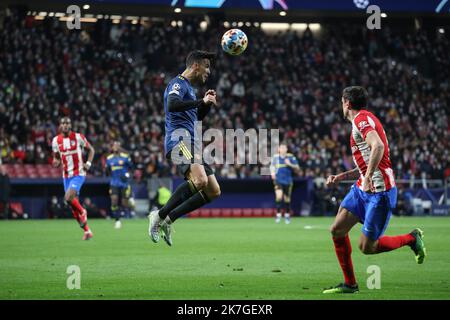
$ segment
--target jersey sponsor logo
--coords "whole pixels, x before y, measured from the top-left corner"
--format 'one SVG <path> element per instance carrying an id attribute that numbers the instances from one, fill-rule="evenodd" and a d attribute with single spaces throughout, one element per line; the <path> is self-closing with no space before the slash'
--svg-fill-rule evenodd
<path id="1" fill-rule="evenodd" d="M 355 144 L 353 147 L 352 145 L 352 153 L 356 153 L 354 152 L 358 151 L 358 148 Z"/>

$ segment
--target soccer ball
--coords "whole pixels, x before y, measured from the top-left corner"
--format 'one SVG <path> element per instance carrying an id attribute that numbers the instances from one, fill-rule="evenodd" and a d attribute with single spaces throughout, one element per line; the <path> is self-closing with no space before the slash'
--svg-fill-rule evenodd
<path id="1" fill-rule="evenodd" d="M 239 55 L 243 53 L 247 47 L 248 41 L 246 34 L 242 30 L 238 29 L 230 29 L 222 35 L 221 45 L 223 50 L 227 53 L 231 55 Z"/>

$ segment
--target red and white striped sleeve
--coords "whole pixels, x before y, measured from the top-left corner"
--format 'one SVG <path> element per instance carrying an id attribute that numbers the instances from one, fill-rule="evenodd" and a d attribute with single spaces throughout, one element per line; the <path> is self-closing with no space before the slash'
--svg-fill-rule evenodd
<path id="1" fill-rule="evenodd" d="M 361 135 L 365 141 L 367 134 L 371 131 L 375 130 L 375 123 L 374 121 L 369 115 L 365 114 L 361 114 L 357 116 L 356 116 L 354 120 L 354 124 L 357 129 L 361 134 Z"/>
<path id="2" fill-rule="evenodd" d="M 78 139 L 79 137 L 78 141 L 79 145 L 83 148 L 89 147 L 90 144 L 89 143 L 84 135 L 80 133 L 79 135 L 78 133 Z"/>
<path id="3" fill-rule="evenodd" d="M 57 140 L 58 137 L 57 136 L 53 138 L 52 143 L 52 149 L 53 153 L 57 153 L 59 152 L 59 148 Z"/>

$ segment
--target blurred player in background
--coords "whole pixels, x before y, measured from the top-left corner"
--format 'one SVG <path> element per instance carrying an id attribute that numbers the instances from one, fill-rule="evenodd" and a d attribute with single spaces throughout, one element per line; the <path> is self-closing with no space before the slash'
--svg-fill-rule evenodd
<path id="1" fill-rule="evenodd" d="M 214 53 L 197 50 L 189 53 L 186 59 L 186 68 L 184 72 L 170 81 L 164 93 L 165 127 L 165 155 L 171 162 L 175 164 L 179 173 L 184 176 L 186 181 L 178 186 L 164 207 L 149 214 L 149 234 L 153 242 L 158 242 L 160 238 L 160 231 L 162 231 L 164 239 L 168 245 L 172 246 L 171 231 L 171 224 L 184 215 L 212 201 L 220 195 L 220 188 L 212 168 L 203 161 L 203 157 L 200 151 L 201 147 L 199 139 L 195 139 L 195 122 L 200 121 L 209 113 L 211 106 L 217 106 L 215 90 L 208 90 L 202 99 L 197 99 L 193 86 L 200 86 L 204 84 L 209 76 L 211 60 L 216 57 Z"/>
<path id="2" fill-rule="evenodd" d="M 300 169 L 297 160 L 293 154 L 287 152 L 288 150 L 286 142 L 279 145 L 279 153 L 274 155 L 271 162 L 271 174 L 274 186 L 276 207 L 276 223 L 281 222 L 282 213 L 284 213 L 285 221 L 286 225 L 290 223 L 291 199 L 293 184 L 293 174 Z"/>
<path id="3" fill-rule="evenodd" d="M 331 229 L 336 254 L 344 274 L 345 282 L 324 290 L 323 293 L 354 293 L 359 291 L 355 277 L 351 257 L 352 249 L 348 233 L 358 221 L 363 224 L 362 231 L 359 242 L 359 249 L 365 254 L 376 254 L 397 249 L 404 246 L 409 246 L 413 251 L 418 264 L 422 264 L 427 253 L 423 241 L 423 232 L 417 228 L 408 234 L 393 236 L 383 236 L 397 201 L 397 190 L 389 154 L 389 147 L 387 137 L 380 121 L 370 112 L 365 109 L 367 105 L 368 97 L 367 91 L 361 87 L 355 86 L 345 88 L 341 99 L 344 118 L 352 123 L 352 130 L 350 138 L 350 144 L 356 168 L 352 170 L 336 175 L 329 176 L 326 181 L 327 185 L 332 185 L 347 179 L 358 179 L 342 202 Z"/>
<path id="4" fill-rule="evenodd" d="M 121 220 L 122 212 L 129 217 L 129 200 L 131 196 L 130 171 L 132 167 L 132 162 L 129 154 L 121 150 L 121 145 L 119 141 L 114 141 L 112 147 L 112 153 L 107 157 L 106 166 L 107 173 L 111 175 L 110 184 L 111 210 L 112 214 L 115 219 L 115 229 L 121 229 Z M 119 206 L 120 203 L 121 209 Z"/>
<path id="5" fill-rule="evenodd" d="M 93 235 L 87 224 L 87 211 L 81 205 L 79 201 L 79 196 L 80 190 L 85 180 L 86 173 L 90 168 L 95 154 L 95 150 L 87 140 L 83 134 L 71 131 L 71 120 L 67 117 L 63 117 L 60 121 L 60 134 L 53 138 L 52 142 L 53 160 L 53 166 L 58 167 L 62 164 L 65 195 L 64 200 L 71 208 L 73 216 L 78 222 L 80 226 L 84 231 L 83 240 L 89 240 Z M 83 155 L 84 148 L 89 150 L 88 159 L 84 164 Z"/>

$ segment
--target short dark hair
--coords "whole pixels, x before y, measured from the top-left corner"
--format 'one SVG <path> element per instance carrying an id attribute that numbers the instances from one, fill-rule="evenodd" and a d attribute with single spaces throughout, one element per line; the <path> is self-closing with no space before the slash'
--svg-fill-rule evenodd
<path id="1" fill-rule="evenodd" d="M 197 62 L 201 62 L 201 60 L 206 59 L 212 60 L 215 59 L 217 53 L 200 50 L 194 50 L 196 51 L 191 51 L 188 55 L 186 59 L 186 67 L 190 67 L 191 66 L 195 63 Z"/>
<path id="2" fill-rule="evenodd" d="M 368 99 L 368 94 L 367 90 L 363 87 L 359 86 L 349 86 L 351 87 L 346 87 L 343 91 L 342 97 L 350 102 L 352 109 L 356 110 L 360 110 L 367 107 Z"/>

